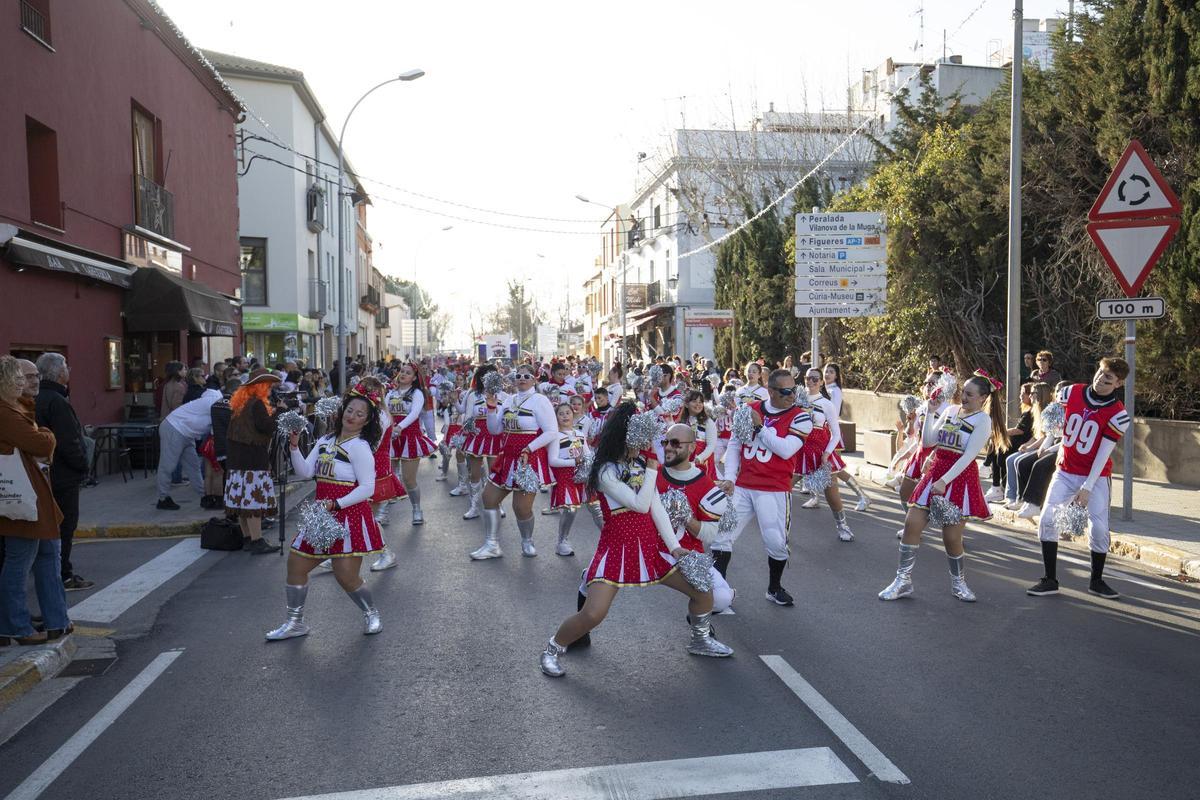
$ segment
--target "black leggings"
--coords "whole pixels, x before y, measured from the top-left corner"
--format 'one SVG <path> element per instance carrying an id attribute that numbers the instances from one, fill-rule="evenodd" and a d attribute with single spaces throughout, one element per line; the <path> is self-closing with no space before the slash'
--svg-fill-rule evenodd
<path id="1" fill-rule="evenodd" d="M 1057 452 L 1052 452 L 1035 459 L 1027 459 L 1019 465 L 1019 471 L 1023 471 L 1028 462 L 1028 477 L 1019 479 L 1020 492 L 1019 496 L 1022 501 L 1041 506 L 1044 502 L 1050 481 L 1054 473 L 1057 459 Z"/>

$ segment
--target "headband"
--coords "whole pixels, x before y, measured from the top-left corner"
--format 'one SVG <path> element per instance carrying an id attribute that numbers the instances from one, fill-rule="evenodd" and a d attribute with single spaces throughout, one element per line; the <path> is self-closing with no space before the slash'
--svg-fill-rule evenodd
<path id="1" fill-rule="evenodd" d="M 994 378 L 985 370 L 981 369 L 977 369 L 973 374 L 975 376 L 986 380 L 991 385 L 993 392 L 1000 392 L 1003 388 L 1004 384 L 1000 381 Z"/>
<path id="2" fill-rule="evenodd" d="M 359 383 L 349 393 L 351 397 L 359 397 L 365 399 L 373 406 L 378 406 L 380 402 L 380 398 L 378 393 L 367 389 L 364 383 Z"/>

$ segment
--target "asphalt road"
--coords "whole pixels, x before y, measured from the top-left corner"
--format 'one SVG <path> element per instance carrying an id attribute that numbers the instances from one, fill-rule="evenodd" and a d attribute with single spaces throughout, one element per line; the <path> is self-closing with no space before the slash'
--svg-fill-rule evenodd
<path id="1" fill-rule="evenodd" d="M 1035 542 L 983 525 L 967 533 L 967 576 L 980 601 L 970 606 L 951 597 L 941 540 L 927 535 L 917 561 L 914 599 L 888 604 L 875 598 L 894 573 L 899 510 L 883 499 L 868 514 L 848 514 L 858 539 L 839 543 L 827 509 L 793 511 L 792 562 L 783 579 L 797 606 L 782 609 L 765 601 L 766 558 L 753 525 L 738 540 L 729 577 L 739 592 L 734 615 L 715 618 L 718 637 L 737 651 L 733 659 L 711 660 L 686 655 L 685 599 L 665 588 L 623 590 L 590 649 L 567 654 L 565 680 L 546 679 L 537 669 L 538 651 L 563 617 L 574 611 L 576 585 L 598 533 L 584 514 L 575 523 L 576 558 L 553 555 L 555 518 L 537 515 L 538 558 L 521 558 L 511 511 L 503 529 L 504 559 L 471 563 L 466 554 L 481 541 L 480 523 L 460 520 L 467 501 L 447 497 L 428 464 L 422 467 L 427 525 L 411 527 L 407 504 L 393 505 L 389 534 L 401 566 L 369 578 L 386 627 L 379 637 L 363 637 L 360 615 L 329 575 L 314 575 L 308 602 L 309 637 L 268 645 L 261 636 L 283 617 L 283 558 L 206 553 L 111 623 L 120 659 L 102 676 L 82 680 L 0 748 L 0 798 L 48 763 L 62 768 L 41 798 L 290 798 L 446 781 L 459 783 L 354 797 L 526 797 L 545 775 L 513 779 L 527 793 L 509 795 L 469 779 L 516 773 L 551 773 L 574 789 L 550 797 L 695 797 L 712 793 L 660 788 L 726 781 L 743 768 L 750 788 L 776 779 L 756 761 L 717 758 L 763 753 L 762 764 L 798 763 L 776 788 L 725 790 L 725 798 L 1180 798 L 1200 795 L 1200 693 L 1200 592 L 1113 560 L 1110 583 L 1124 595 L 1117 603 L 1088 596 L 1084 559 L 1059 564 L 1063 595 L 1029 598 L 1022 590 L 1042 574 Z M 173 540 L 80 545 L 76 567 L 105 585 L 178 544 Z M 72 759 L 62 746 L 122 692 L 168 660 L 170 664 Z M 790 669 L 829 705 L 797 693 L 779 676 Z M 615 770 L 563 775 L 557 771 L 615 765 Z M 667 776 L 647 790 L 645 774 Z M 645 768 L 638 763 L 695 760 Z"/>

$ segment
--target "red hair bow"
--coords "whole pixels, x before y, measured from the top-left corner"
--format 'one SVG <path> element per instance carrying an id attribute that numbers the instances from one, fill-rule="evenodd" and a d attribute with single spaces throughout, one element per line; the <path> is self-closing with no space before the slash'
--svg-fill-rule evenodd
<path id="1" fill-rule="evenodd" d="M 378 406 L 380 402 L 380 398 L 378 393 L 373 391 L 368 390 L 364 384 L 359 383 L 350 392 L 351 396 L 355 396 L 365 398 L 372 406 Z"/>
<path id="2" fill-rule="evenodd" d="M 1004 384 L 1000 381 L 994 378 L 985 370 L 981 369 L 977 369 L 973 374 L 974 376 L 982 378 L 988 381 L 994 392 L 1000 392 L 1003 388 Z"/>

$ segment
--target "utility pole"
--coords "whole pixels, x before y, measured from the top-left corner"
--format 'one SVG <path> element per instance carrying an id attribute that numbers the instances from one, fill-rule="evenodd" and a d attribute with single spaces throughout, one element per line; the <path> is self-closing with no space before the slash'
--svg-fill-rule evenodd
<path id="1" fill-rule="evenodd" d="M 1015 419 L 1019 413 L 1022 358 L 1021 347 L 1021 232 L 1022 121 L 1023 0 L 1015 0 L 1013 15 L 1014 30 L 1012 68 L 1012 91 L 1010 125 L 1010 180 L 1008 231 L 1009 238 L 1007 288 L 1007 363 L 1006 367 L 1007 409 L 1009 419 Z"/>

